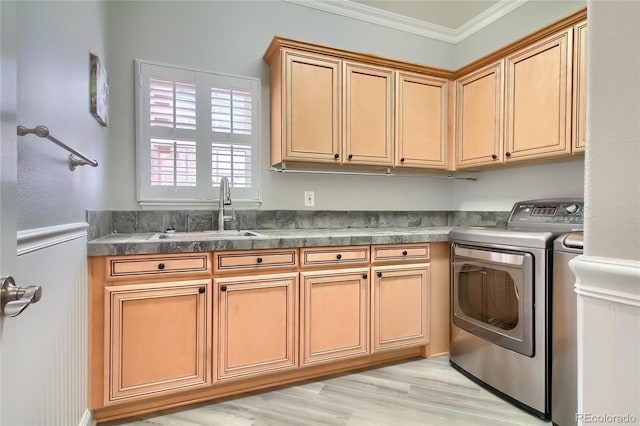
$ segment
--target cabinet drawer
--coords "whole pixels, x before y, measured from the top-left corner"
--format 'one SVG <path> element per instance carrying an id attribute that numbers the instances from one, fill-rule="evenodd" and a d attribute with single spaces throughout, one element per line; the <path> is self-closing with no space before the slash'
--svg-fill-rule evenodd
<path id="1" fill-rule="evenodd" d="M 351 266 L 360 264 L 365 265 L 369 263 L 369 246 L 346 246 L 342 247 L 307 248 L 301 249 L 302 267 L 309 267 L 330 265 L 334 266 L 343 264 Z"/>
<path id="2" fill-rule="evenodd" d="M 411 261 L 422 262 L 429 259 L 429 244 L 419 243 L 421 244 L 378 245 L 372 246 L 372 263 L 383 263 L 389 261 L 397 262 L 400 261 Z"/>
<path id="3" fill-rule="evenodd" d="M 209 272 L 210 268 L 209 253 L 200 253 L 202 254 L 174 255 L 165 255 L 153 256 L 155 255 L 114 257 L 108 258 L 108 274 L 109 278 L 140 276 L 162 274 L 175 274 L 180 275 L 184 274 L 205 273 Z"/>
<path id="4" fill-rule="evenodd" d="M 240 271 L 256 268 L 265 269 L 291 269 L 297 267 L 297 249 L 291 249 L 289 250 L 279 250 L 273 251 L 269 250 L 259 251 L 240 251 L 218 252 L 214 254 L 214 273 Z"/>

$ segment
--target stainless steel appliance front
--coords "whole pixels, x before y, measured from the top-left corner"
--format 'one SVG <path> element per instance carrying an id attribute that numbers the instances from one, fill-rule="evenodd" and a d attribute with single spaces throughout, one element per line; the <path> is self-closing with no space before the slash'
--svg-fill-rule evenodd
<path id="1" fill-rule="evenodd" d="M 530 253 L 497 249 L 481 249 L 454 243 L 452 247 L 453 289 L 453 323 L 461 328 L 500 346 L 528 356 L 534 356 L 533 321 L 533 257 Z"/>
<path id="2" fill-rule="evenodd" d="M 548 375 L 547 362 L 548 340 L 545 309 L 547 296 L 547 248 L 538 248 L 484 243 L 456 240 L 452 245 L 452 318 L 450 360 L 451 364 L 477 380 L 489 386 L 540 417 L 547 418 L 549 414 L 549 399 L 547 389 Z M 487 257 L 481 260 L 475 259 L 479 251 Z"/>
<path id="3" fill-rule="evenodd" d="M 550 418 L 551 348 L 550 310 L 553 240 L 558 234 L 582 229 L 584 204 L 581 198 L 561 198 L 517 202 L 513 207 L 505 229 L 471 227 L 454 229 L 449 234 L 452 245 L 452 303 L 450 359 L 452 365 L 462 372 L 520 406 L 544 418 Z"/>

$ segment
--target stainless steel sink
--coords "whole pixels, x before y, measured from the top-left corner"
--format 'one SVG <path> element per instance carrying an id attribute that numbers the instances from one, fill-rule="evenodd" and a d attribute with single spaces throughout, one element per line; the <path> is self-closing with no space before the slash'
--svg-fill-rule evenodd
<path id="1" fill-rule="evenodd" d="M 236 230 L 225 230 L 221 231 L 213 230 L 211 231 L 183 232 L 175 232 L 157 233 L 148 238 L 150 240 L 163 239 L 170 240 L 194 240 L 205 239 L 209 240 L 214 239 L 223 239 L 221 240 L 236 239 L 263 238 L 266 236 L 254 231 L 242 230 L 238 231 Z"/>

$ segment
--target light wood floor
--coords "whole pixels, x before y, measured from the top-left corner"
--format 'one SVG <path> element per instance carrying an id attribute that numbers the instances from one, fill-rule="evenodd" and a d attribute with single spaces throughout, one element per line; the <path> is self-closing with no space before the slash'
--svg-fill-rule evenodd
<path id="1" fill-rule="evenodd" d="M 506 402 L 480 387 L 450 367 L 447 356 L 435 359 L 415 359 L 388 366 L 300 384 L 178 409 L 101 424 L 105 426 L 137 425 L 142 426 L 158 425 L 167 426 L 247 426 L 324 426 L 339 425 L 350 426 L 473 425 L 502 426 L 525 425 L 551 425 Z"/>

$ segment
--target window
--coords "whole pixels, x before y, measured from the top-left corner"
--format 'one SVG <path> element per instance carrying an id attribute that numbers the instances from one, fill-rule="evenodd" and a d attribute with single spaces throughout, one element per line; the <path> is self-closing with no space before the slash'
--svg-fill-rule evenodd
<path id="1" fill-rule="evenodd" d="M 220 178 L 225 175 L 229 180 L 233 199 L 259 201 L 259 175 L 258 171 L 259 153 L 259 81 L 253 78 L 224 75 L 154 64 L 136 60 L 136 122 L 138 181 L 138 200 L 140 204 L 153 206 L 175 204 L 210 204 L 217 200 Z"/>

